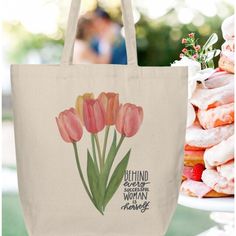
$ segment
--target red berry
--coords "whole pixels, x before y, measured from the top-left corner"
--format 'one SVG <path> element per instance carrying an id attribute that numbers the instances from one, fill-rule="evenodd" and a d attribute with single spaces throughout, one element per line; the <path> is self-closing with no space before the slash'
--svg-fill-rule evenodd
<path id="1" fill-rule="evenodd" d="M 193 166 L 192 173 L 192 178 L 190 179 L 197 181 L 201 181 L 202 172 L 203 172 L 205 168 L 204 165 L 199 163 L 200 164 L 195 164 L 197 165 Z"/>

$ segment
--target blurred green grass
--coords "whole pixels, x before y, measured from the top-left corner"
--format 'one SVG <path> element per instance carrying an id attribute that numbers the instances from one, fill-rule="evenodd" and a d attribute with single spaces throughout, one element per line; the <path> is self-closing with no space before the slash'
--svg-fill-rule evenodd
<path id="1" fill-rule="evenodd" d="M 188 208 L 178 205 L 174 216 L 168 230 L 166 236 L 193 236 L 209 228 L 215 224 L 209 218 L 209 213 L 202 211 Z M 10 194 L 3 194 L 2 199 L 2 216 L 3 214 L 2 223 L 2 236 L 26 236 L 28 235 L 26 231 L 23 219 L 18 195 L 8 193 Z"/>

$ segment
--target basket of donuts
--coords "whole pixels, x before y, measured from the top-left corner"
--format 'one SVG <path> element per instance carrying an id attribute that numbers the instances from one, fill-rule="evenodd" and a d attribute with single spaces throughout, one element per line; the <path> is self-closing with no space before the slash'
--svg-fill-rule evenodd
<path id="1" fill-rule="evenodd" d="M 181 39 L 185 47 L 182 52 L 180 61 L 175 62 L 173 66 L 184 65 L 188 65 L 189 75 L 189 95 L 188 114 L 184 155 L 184 165 L 180 190 L 181 194 L 193 197 L 204 198 L 229 197 L 234 195 L 234 16 L 231 16 L 222 22 L 222 34 L 225 41 L 221 48 L 221 52 L 217 49 L 212 48 L 218 38 L 216 34 L 212 35 L 203 47 L 197 44 L 193 33 L 189 34 L 187 38 Z M 214 69 L 213 57 L 218 56 L 220 52 L 220 58 L 218 64 L 218 68 Z"/>

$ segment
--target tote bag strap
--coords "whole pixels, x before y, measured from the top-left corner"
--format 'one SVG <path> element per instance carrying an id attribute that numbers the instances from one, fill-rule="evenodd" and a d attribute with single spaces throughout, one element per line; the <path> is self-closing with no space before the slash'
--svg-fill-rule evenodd
<path id="1" fill-rule="evenodd" d="M 137 53 L 136 44 L 135 29 L 133 17 L 131 0 L 121 0 L 121 6 L 123 18 L 125 33 L 125 39 L 128 62 L 129 65 L 137 65 Z M 67 28 L 65 36 L 65 41 L 61 59 L 61 64 L 63 65 L 67 65 L 72 64 L 73 58 L 74 43 L 75 41 L 77 25 L 81 3 L 81 0 L 72 0 L 67 26 Z"/>

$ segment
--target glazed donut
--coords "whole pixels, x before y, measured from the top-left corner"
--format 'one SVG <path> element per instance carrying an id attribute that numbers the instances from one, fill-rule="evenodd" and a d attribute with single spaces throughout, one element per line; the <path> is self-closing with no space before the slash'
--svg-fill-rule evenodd
<path id="1" fill-rule="evenodd" d="M 234 135 L 233 135 L 228 138 L 229 139 L 224 140 L 217 145 L 214 146 L 208 149 L 204 152 L 204 160 L 206 168 L 213 168 L 215 167 L 223 164 L 234 158 Z"/>
<path id="2" fill-rule="evenodd" d="M 180 190 L 183 194 L 191 196 L 196 196 L 200 198 L 201 198 L 205 195 L 212 190 L 211 188 L 202 182 L 192 180 L 188 179 L 184 181 L 183 181 L 181 185 Z"/>
<path id="3" fill-rule="evenodd" d="M 204 198 L 217 198 L 224 197 L 228 197 L 232 196 L 231 194 L 229 195 L 230 194 L 219 193 L 214 190 L 211 190 L 211 191 L 207 193 L 203 196 L 201 197 Z M 190 196 L 191 197 L 198 197 L 197 195 L 190 191 L 186 191 L 185 194 L 186 195 Z"/>
<path id="4" fill-rule="evenodd" d="M 218 64 L 220 68 L 231 73 L 234 73 L 234 57 L 235 45 L 234 38 L 235 40 L 234 29 L 234 15 L 225 19 L 222 24 L 222 30 L 223 38 L 225 39 L 225 43 L 222 45 L 221 50 L 221 56 Z"/>
<path id="5" fill-rule="evenodd" d="M 207 79 L 203 82 L 205 88 L 212 89 L 216 88 L 221 87 L 228 84 L 232 82 L 234 82 L 234 75 L 225 71 L 220 69 L 221 68 L 217 68 L 213 74 Z"/>
<path id="6" fill-rule="evenodd" d="M 232 103 L 234 102 L 234 85 L 233 81 L 223 86 L 211 89 L 205 88 L 197 88 L 193 94 L 193 95 L 190 101 L 192 104 L 202 110 L 207 110 L 207 109 L 216 107 L 222 105 Z"/>
<path id="7" fill-rule="evenodd" d="M 226 178 L 229 182 L 230 181 L 234 179 L 234 160 L 235 159 L 231 160 L 228 162 L 222 165 L 218 166 L 217 165 L 217 170 L 221 176 Z"/>
<path id="8" fill-rule="evenodd" d="M 196 118 L 196 113 L 194 108 L 192 104 L 190 103 L 188 103 L 187 114 L 187 123 L 186 127 L 190 127 L 194 122 Z"/>
<path id="9" fill-rule="evenodd" d="M 210 169 L 205 169 L 202 174 L 202 179 L 205 184 L 217 192 L 226 194 L 233 195 L 234 193 L 234 181 L 232 180 L 228 181 L 225 177 L 221 176 L 216 170 Z"/>
<path id="10" fill-rule="evenodd" d="M 204 198 L 209 198 L 224 197 L 228 197 L 233 195 L 231 194 L 229 194 L 217 192 L 205 184 L 205 183 L 188 179 L 183 181 L 180 188 L 180 192 L 185 195 L 193 197 Z"/>
<path id="11" fill-rule="evenodd" d="M 201 126 L 194 125 L 186 129 L 185 144 L 186 144 L 193 147 L 205 148 L 209 148 L 217 144 L 233 135 L 234 131 L 234 126 L 235 125 L 231 124 L 214 128 L 205 130 L 200 127 Z"/>
<path id="12" fill-rule="evenodd" d="M 186 144 L 185 145 L 184 150 L 187 151 L 203 151 L 207 148 L 193 146 Z"/>
<path id="13" fill-rule="evenodd" d="M 234 38 L 234 15 L 231 16 L 226 18 L 222 23 L 221 29 L 222 31 L 223 38 L 226 40 L 230 40 Z"/>
<path id="14" fill-rule="evenodd" d="M 198 110 L 197 115 L 199 121 L 201 125 L 204 129 L 209 129 L 220 126 L 233 123 L 234 121 L 234 103 L 229 103 L 231 104 L 226 104 L 218 107 L 206 110 Z"/>
<path id="15" fill-rule="evenodd" d="M 235 73 L 234 70 L 234 61 L 230 58 L 234 56 L 235 55 L 228 55 L 230 54 L 225 52 L 221 54 L 218 64 L 219 67 L 224 70 L 228 72 L 233 74 Z"/>
<path id="16" fill-rule="evenodd" d="M 199 164 L 199 163 L 204 165 L 204 151 L 186 151 L 185 149 L 184 154 L 184 166 L 192 167 L 197 164 Z"/>

